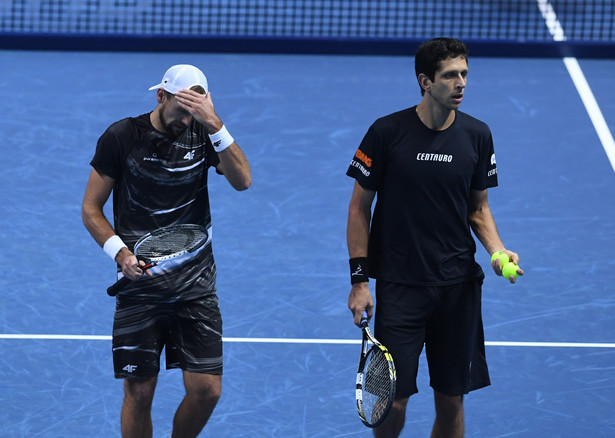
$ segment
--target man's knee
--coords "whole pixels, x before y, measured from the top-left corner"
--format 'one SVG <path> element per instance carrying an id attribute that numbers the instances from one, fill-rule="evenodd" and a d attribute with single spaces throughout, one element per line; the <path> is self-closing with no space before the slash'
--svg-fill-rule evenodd
<path id="1" fill-rule="evenodd" d="M 395 399 L 391 407 L 391 411 L 393 415 L 398 416 L 400 415 L 405 416 L 405 414 L 409 398 L 403 398 L 401 399 Z"/>
<path id="2" fill-rule="evenodd" d="M 184 376 L 186 391 L 188 396 L 196 400 L 208 401 L 209 403 L 218 401 L 221 395 L 221 375 L 216 375 L 193 373 L 185 373 Z"/>
<path id="3" fill-rule="evenodd" d="M 463 415 L 463 395 L 449 395 L 434 391 L 434 398 L 436 413 L 437 416 L 440 416 L 451 420 Z"/>
<path id="4" fill-rule="evenodd" d="M 153 378 L 141 380 L 142 379 L 126 379 L 124 382 L 124 387 L 125 399 L 136 405 L 146 407 L 151 406 L 155 391 L 157 381 L 157 377 L 153 377 Z"/>
<path id="5" fill-rule="evenodd" d="M 404 426 L 406 409 L 408 401 L 408 398 L 394 400 L 390 410 L 384 422 L 378 427 L 374 429 L 374 436 L 377 438 L 383 437 L 390 438 L 399 436 Z"/>

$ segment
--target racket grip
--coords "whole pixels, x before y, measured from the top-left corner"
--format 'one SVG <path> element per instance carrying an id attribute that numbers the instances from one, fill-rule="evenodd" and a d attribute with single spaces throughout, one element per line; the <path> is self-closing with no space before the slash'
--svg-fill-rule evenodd
<path id="1" fill-rule="evenodd" d="M 120 279 L 114 284 L 107 289 L 107 294 L 110 296 L 116 296 L 131 280 L 127 277 L 123 277 Z"/>
<path id="2" fill-rule="evenodd" d="M 361 327 L 364 327 L 368 325 L 368 318 L 367 313 L 368 312 L 364 311 L 361 317 L 360 324 Z"/>
<path id="3" fill-rule="evenodd" d="M 108 288 L 107 292 L 109 296 L 116 296 L 131 280 L 125 276 L 120 279 L 113 285 Z M 156 262 L 150 262 L 138 267 L 144 272 L 157 264 Z"/>

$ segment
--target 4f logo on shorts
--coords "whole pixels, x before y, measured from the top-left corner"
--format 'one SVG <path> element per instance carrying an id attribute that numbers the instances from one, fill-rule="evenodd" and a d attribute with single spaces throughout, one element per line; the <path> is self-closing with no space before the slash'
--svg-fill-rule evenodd
<path id="1" fill-rule="evenodd" d="M 129 373 L 133 373 L 137 368 L 137 365 L 127 365 L 122 369 L 125 371 Z"/>

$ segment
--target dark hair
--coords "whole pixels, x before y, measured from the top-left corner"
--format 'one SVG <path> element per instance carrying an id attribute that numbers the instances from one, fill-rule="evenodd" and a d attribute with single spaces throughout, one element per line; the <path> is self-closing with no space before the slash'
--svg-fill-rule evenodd
<path id="1" fill-rule="evenodd" d="M 422 43 L 417 50 L 415 54 L 415 71 L 417 79 L 420 73 L 424 73 L 432 82 L 435 78 L 435 74 L 439 67 L 440 62 L 447 59 L 461 57 L 468 61 L 468 48 L 463 42 L 457 39 L 441 37 L 429 40 Z M 425 91 L 421 88 L 422 93 Z"/>
<path id="2" fill-rule="evenodd" d="M 191 87 L 190 90 L 194 91 L 200 94 L 206 94 L 205 89 L 200 85 L 195 85 Z"/>
<path id="3" fill-rule="evenodd" d="M 206 94 L 205 89 L 200 85 L 195 85 L 191 87 L 190 90 L 194 91 L 200 94 Z M 163 89 L 163 91 L 168 99 L 174 96 L 174 94 L 169 92 L 169 91 Z"/>

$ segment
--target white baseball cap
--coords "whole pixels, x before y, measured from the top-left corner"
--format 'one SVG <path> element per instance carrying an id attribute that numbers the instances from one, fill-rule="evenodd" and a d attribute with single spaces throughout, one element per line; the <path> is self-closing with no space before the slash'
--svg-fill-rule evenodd
<path id="1" fill-rule="evenodd" d="M 175 95 L 180 89 L 189 89 L 193 86 L 198 85 L 202 86 L 205 90 L 205 92 L 208 92 L 208 85 L 206 77 L 201 70 L 191 65 L 180 64 L 170 67 L 165 73 L 161 83 L 150 87 L 149 90 L 155 90 L 161 88 Z"/>

